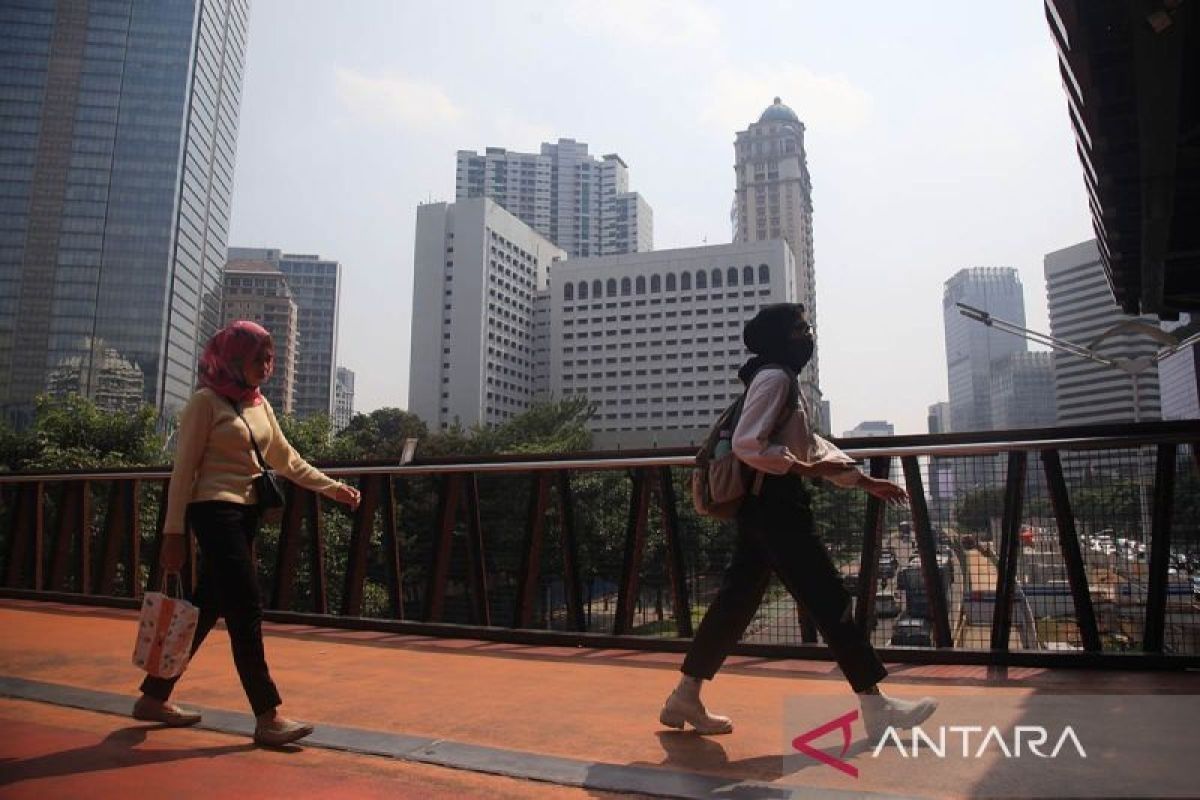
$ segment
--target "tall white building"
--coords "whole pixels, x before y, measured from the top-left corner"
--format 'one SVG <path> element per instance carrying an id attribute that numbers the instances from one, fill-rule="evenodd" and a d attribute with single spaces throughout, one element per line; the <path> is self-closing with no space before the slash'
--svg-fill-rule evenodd
<path id="1" fill-rule="evenodd" d="M 457 152 L 456 201 L 488 196 L 573 257 L 581 257 L 651 251 L 653 247 L 653 217 L 651 208 L 639 194 L 629 191 L 628 167 L 616 153 L 598 159 L 588 154 L 588 144 L 560 138 L 557 143 L 542 143 L 540 154 L 512 152 L 500 147 L 488 147 L 482 155 L 465 149 Z"/>
<path id="2" fill-rule="evenodd" d="M 736 190 L 732 216 L 735 242 L 751 242 L 783 238 L 790 244 L 794 257 L 794 281 L 796 288 L 796 300 L 805 306 L 810 323 L 817 327 L 813 241 L 813 210 L 811 182 L 807 164 L 804 140 L 805 127 L 794 112 L 777 97 L 756 122 L 736 134 L 735 149 Z M 816 403 L 820 401 L 818 353 L 814 352 L 807 391 Z"/>
<path id="3" fill-rule="evenodd" d="M 550 295 L 549 365 L 552 396 L 584 395 L 597 404 L 597 414 L 591 422 L 595 445 L 600 448 L 662 447 L 697 444 L 718 415 L 743 389 L 735 374 L 749 354 L 742 343 L 742 327 L 763 305 L 797 301 L 793 252 L 782 239 L 772 241 L 678 249 L 617 256 L 571 259 L 555 265 Z"/>
<path id="4" fill-rule="evenodd" d="M 1054 382 L 1058 425 L 1067 425 L 1156 420 L 1161 416 L 1158 367 L 1152 365 L 1137 375 L 1136 382 L 1124 371 L 1057 351 L 1054 355 Z M 1114 298 L 1094 239 L 1045 255 L 1044 261 L 1051 335 L 1086 347 L 1115 325 L 1137 318 L 1123 315 Z M 1097 348 L 1104 355 L 1133 359 L 1156 354 L 1159 345 L 1143 334 L 1123 333 L 1104 339 Z M 1158 325 L 1154 318 L 1141 318 L 1147 323 Z"/>
<path id="5" fill-rule="evenodd" d="M 529 408 L 536 392 L 535 309 L 537 292 L 546 289 L 551 263 L 567 254 L 492 200 L 480 197 L 453 203 L 433 203 L 418 207 L 416 228 L 410 382 L 408 410 L 420 416 L 431 428 L 500 424 Z"/>

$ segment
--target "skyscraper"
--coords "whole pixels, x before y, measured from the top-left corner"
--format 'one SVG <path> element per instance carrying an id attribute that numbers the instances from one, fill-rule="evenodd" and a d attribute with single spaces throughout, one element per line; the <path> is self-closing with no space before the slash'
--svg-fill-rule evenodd
<path id="1" fill-rule="evenodd" d="M 105 383 L 89 373 L 124 363 L 122 385 L 140 373 L 140 396 L 168 415 L 185 402 L 192 390 L 199 347 L 217 330 L 245 51 L 248 0 L 86 2 L 82 0 L 28 0 L 0 4 L 0 157 L 0 411 L 18 426 L 30 422 L 33 397 L 47 390 L 50 376 L 63 368 L 79 371 L 80 392 Z"/>
<path id="2" fill-rule="evenodd" d="M 653 218 L 651 208 L 638 193 L 629 191 L 628 167 L 618 154 L 609 154 L 600 159 L 588 155 L 588 144 L 560 138 L 556 144 L 542 143 L 540 154 L 513 152 L 497 147 L 487 147 L 483 155 L 465 149 L 457 154 L 456 201 L 479 197 L 488 197 L 573 257 L 645 252 L 653 249 Z"/>
<path id="3" fill-rule="evenodd" d="M 274 369 L 271 378 L 263 387 L 263 392 L 278 413 L 293 414 L 296 382 L 296 368 L 299 346 L 298 323 L 298 309 L 285 277 L 271 263 L 259 261 L 233 261 L 226 265 L 224 287 L 222 324 L 244 319 L 260 323 L 272 336 L 275 350 Z"/>
<path id="4" fill-rule="evenodd" d="M 252 261 L 266 263 L 284 275 L 298 310 L 298 344 L 293 414 L 301 418 L 319 415 L 334 416 L 335 376 L 338 341 L 338 323 L 340 306 L 341 268 L 340 262 L 321 258 L 317 255 L 287 254 L 277 249 L 236 247 L 229 249 L 228 258 L 229 262 Z"/>
<path id="5" fill-rule="evenodd" d="M 1018 336 L 995 330 L 960 314 L 956 304 L 961 302 L 988 312 L 994 316 L 1024 327 L 1025 315 L 1022 286 L 1014 268 L 972 268 L 959 271 L 945 283 L 943 306 L 951 423 L 953 432 L 994 430 L 991 395 L 994 364 L 1013 354 L 1027 352 L 1026 340 Z"/>
<path id="6" fill-rule="evenodd" d="M 992 428 L 996 430 L 1053 427 L 1056 423 L 1052 354 L 1048 352 L 1017 352 L 994 362 L 991 377 L 991 406 Z"/>
<path id="7" fill-rule="evenodd" d="M 1054 375 L 1058 425 L 1157 420 L 1161 416 L 1158 366 L 1153 365 L 1131 377 L 1124 371 L 1062 352 L 1054 352 Z M 1159 324 L 1155 318 L 1137 318 L 1124 315 L 1116 303 L 1095 240 L 1089 240 L 1045 255 L 1044 262 L 1051 333 L 1054 337 L 1090 347 L 1107 331 L 1121 323 L 1139 319 L 1153 325 Z M 1130 331 L 1106 338 L 1093 348 L 1107 356 L 1134 359 L 1155 355 L 1160 345 L 1143 334 Z"/>
<path id="8" fill-rule="evenodd" d="M 535 308 L 538 293 L 547 289 L 551 262 L 566 257 L 566 253 L 491 199 L 480 197 L 453 203 L 435 203 L 418 206 L 415 239 L 413 309 L 408 409 L 436 430 L 454 426 L 499 425 L 529 408 L 538 388 Z"/>
<path id="9" fill-rule="evenodd" d="M 335 399 L 335 405 L 332 423 L 334 434 L 338 433 L 345 429 L 354 415 L 355 372 L 344 367 L 338 366 L 336 372 Z"/>
<path id="10" fill-rule="evenodd" d="M 735 241 L 746 242 L 783 238 L 790 244 L 794 257 L 794 271 L 787 282 L 786 290 L 805 306 L 809 320 L 817 328 L 812 218 L 813 214 L 812 190 L 804 143 L 805 127 L 794 111 L 777 98 L 748 129 L 737 133 L 735 144 L 735 166 L 736 184 L 733 216 Z M 818 347 L 802 379 L 807 393 L 815 404 L 820 404 Z"/>

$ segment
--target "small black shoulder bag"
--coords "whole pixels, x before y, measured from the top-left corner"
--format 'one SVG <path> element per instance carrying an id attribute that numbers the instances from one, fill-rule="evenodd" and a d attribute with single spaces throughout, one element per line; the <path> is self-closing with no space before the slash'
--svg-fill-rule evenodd
<path id="1" fill-rule="evenodd" d="M 243 415 L 238 403 L 230 399 L 230 403 L 239 417 L 246 426 L 250 434 L 251 441 L 261 472 L 253 481 L 257 499 L 257 507 L 263 511 L 285 507 L 285 497 L 281 478 L 266 462 L 255 439 L 253 432 Z"/>

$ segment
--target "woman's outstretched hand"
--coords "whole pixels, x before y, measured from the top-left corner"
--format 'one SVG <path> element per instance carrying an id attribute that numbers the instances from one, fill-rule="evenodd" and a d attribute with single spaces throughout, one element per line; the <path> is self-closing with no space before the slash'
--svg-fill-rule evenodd
<path id="1" fill-rule="evenodd" d="M 338 502 L 345 504 L 353 511 L 357 509 L 361 501 L 361 492 L 357 489 L 346 484 L 339 484 L 335 491 L 334 499 Z"/>
<path id="2" fill-rule="evenodd" d="M 909 501 L 909 495 L 904 488 L 890 481 L 883 479 L 878 479 L 865 476 L 860 484 L 864 490 L 873 496 L 885 502 L 897 505 L 904 505 Z"/>

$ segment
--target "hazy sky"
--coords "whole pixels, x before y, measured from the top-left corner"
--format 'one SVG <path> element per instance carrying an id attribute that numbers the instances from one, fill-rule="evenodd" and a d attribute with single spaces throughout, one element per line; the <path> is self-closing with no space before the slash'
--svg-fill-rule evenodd
<path id="1" fill-rule="evenodd" d="M 778 94 L 804 121 L 813 195 L 821 381 L 838 435 L 866 419 L 887 419 L 901 432 L 925 432 L 926 407 L 947 397 L 941 302 L 943 282 L 962 267 L 1016 266 L 1024 286 L 1029 327 L 1048 329 L 1042 256 L 1092 236 L 1083 183 L 1050 34 L 1041 2 L 803 2 L 707 3 L 696 0 L 606 0 L 602 2 L 313 2 L 254 0 L 239 135 L 231 245 L 272 247 L 337 259 L 344 267 L 338 363 L 357 372 L 356 411 L 407 405 L 415 208 L 419 202 L 454 199 L 455 150 L 498 146 L 527 152 L 561 136 L 587 142 L 593 154 L 619 153 L 630 167 L 630 185 L 654 207 L 655 249 L 729 242 L 734 139 Z"/>

